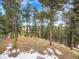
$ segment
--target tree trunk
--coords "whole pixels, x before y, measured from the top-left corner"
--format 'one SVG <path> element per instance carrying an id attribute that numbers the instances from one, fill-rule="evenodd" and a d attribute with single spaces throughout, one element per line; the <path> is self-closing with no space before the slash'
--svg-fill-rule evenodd
<path id="1" fill-rule="evenodd" d="M 72 50 L 74 46 L 74 32 L 72 32 L 71 41 L 71 45 L 70 49 Z"/>
<path id="2" fill-rule="evenodd" d="M 15 38 L 16 42 L 18 38 L 18 21 L 19 20 L 15 19 Z"/>
<path id="3" fill-rule="evenodd" d="M 14 29 L 14 25 L 12 21 L 11 33 L 11 38 L 14 39 L 14 34 L 13 36 Z"/>
<path id="4" fill-rule="evenodd" d="M 49 45 L 52 45 L 52 20 L 50 20 L 49 29 Z"/>
<path id="5" fill-rule="evenodd" d="M 43 30 L 44 30 L 43 26 L 44 28 L 43 23 L 43 18 L 41 21 L 41 37 L 42 39 L 44 37 L 43 32 L 44 34 Z"/>
<path id="6" fill-rule="evenodd" d="M 37 27 L 36 20 L 34 20 L 34 36 L 37 36 Z"/>
<path id="7" fill-rule="evenodd" d="M 26 21 L 27 24 L 25 28 L 26 30 L 25 38 L 27 35 L 28 37 L 28 25 L 29 27 L 28 22 L 28 18 Z"/>

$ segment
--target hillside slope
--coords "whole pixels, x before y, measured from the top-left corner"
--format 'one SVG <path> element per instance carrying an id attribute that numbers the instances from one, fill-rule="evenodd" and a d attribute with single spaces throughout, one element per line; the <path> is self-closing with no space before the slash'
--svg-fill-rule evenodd
<path id="1" fill-rule="evenodd" d="M 79 52 L 74 49 L 75 50 L 70 50 L 69 48 L 64 46 L 64 45 L 53 42 L 52 41 L 52 46 L 49 46 L 49 42 L 47 40 L 35 38 L 36 37 L 29 38 L 31 37 L 22 37 L 22 36 L 18 38 L 17 44 L 17 48 L 18 48 L 22 51 L 30 51 L 28 50 L 33 49 L 39 52 L 39 53 L 43 53 L 44 50 L 48 48 L 49 48 L 53 49 L 55 54 L 61 59 L 79 59 Z M 3 53 L 5 50 L 8 43 L 13 43 L 13 39 L 4 39 L 6 40 L 2 40 L 0 43 L 0 53 Z M 59 54 L 56 52 L 56 48 L 60 53 L 61 51 L 61 54 Z"/>

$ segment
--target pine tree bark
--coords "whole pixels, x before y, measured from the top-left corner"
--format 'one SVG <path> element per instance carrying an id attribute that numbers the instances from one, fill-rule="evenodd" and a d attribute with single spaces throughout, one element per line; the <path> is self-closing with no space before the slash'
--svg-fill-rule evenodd
<path id="1" fill-rule="evenodd" d="M 52 45 L 52 20 L 50 20 L 49 29 L 49 45 Z"/>

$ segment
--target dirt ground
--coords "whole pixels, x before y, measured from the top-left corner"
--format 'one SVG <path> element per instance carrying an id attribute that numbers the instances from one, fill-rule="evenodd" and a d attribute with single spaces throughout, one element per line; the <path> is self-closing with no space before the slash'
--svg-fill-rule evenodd
<path id="1" fill-rule="evenodd" d="M 52 46 L 49 46 L 49 42 L 47 40 L 35 38 L 36 37 L 29 38 L 31 37 L 24 37 L 22 36 L 18 38 L 17 44 L 17 48 L 18 48 L 22 51 L 27 51 L 31 49 L 33 49 L 39 52 L 39 53 L 43 53 L 43 51 L 47 48 L 52 48 L 54 50 L 55 48 L 59 50 L 62 54 L 63 55 L 59 55 L 55 53 L 60 59 L 79 59 L 79 52 L 74 49 L 75 50 L 70 50 L 69 48 L 64 46 L 64 45 L 53 42 L 52 41 Z M 0 43 L 0 54 L 4 52 L 8 43 L 13 43 L 13 39 L 4 39 L 6 40 L 2 40 Z M 56 51 L 54 51 L 54 52 L 55 52 Z"/>

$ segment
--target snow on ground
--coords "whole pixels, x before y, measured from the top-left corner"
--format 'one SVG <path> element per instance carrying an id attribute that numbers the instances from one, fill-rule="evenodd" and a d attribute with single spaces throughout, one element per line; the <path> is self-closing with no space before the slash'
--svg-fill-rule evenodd
<path id="1" fill-rule="evenodd" d="M 48 49 L 44 50 L 44 54 L 41 54 L 36 51 L 33 49 L 29 50 L 31 51 L 27 51 L 24 53 L 25 52 L 20 52 L 20 50 L 19 49 L 15 50 L 15 49 L 11 51 L 13 52 L 7 51 L 6 51 L 2 54 L 0 55 L 0 59 L 59 59 L 54 53 L 54 51 L 50 48 L 46 48 Z M 13 53 L 13 54 L 18 52 L 20 53 L 15 57 L 11 56 L 9 56 L 9 54 Z M 10 45 L 9 43 L 8 47 Z M 51 52 L 51 56 L 50 54 Z M 12 46 L 12 45 L 11 44 L 11 46 Z M 6 52 L 6 53 L 5 54 L 5 52 Z"/>
<path id="2" fill-rule="evenodd" d="M 24 52 L 20 52 L 20 54 L 18 56 L 14 57 L 9 57 L 8 54 L 4 54 L 4 53 L 0 55 L 0 59 L 59 59 L 56 55 L 52 54 L 53 55 L 45 54 L 44 55 L 39 53 L 35 51 L 33 53 L 29 52 L 23 53 Z M 33 49 L 32 48 L 32 50 L 33 50 Z"/>
<path id="3" fill-rule="evenodd" d="M 57 49 L 55 49 L 55 52 L 60 55 L 63 54 Z"/>

